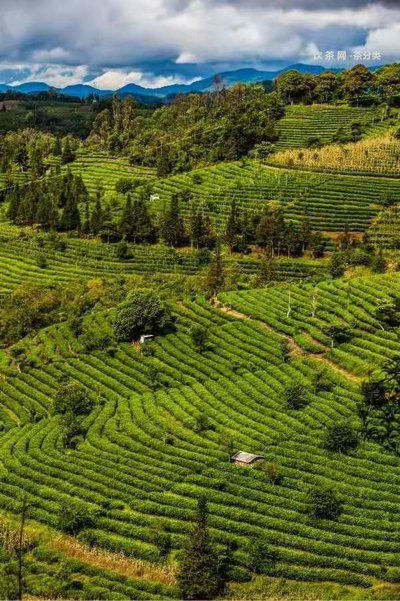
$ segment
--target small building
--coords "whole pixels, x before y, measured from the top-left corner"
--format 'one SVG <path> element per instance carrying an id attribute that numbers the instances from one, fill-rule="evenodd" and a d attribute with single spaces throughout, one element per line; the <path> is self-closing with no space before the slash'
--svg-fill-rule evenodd
<path id="1" fill-rule="evenodd" d="M 160 199 L 160 196 L 157 194 L 151 194 L 150 197 L 150 201 L 155 201 Z"/>
<path id="2" fill-rule="evenodd" d="M 241 466 L 251 466 L 261 459 L 264 459 L 264 455 L 258 455 L 242 451 L 240 451 L 231 457 L 231 462 Z"/>
<path id="3" fill-rule="evenodd" d="M 140 338 L 140 344 L 145 344 L 145 343 L 150 341 L 154 339 L 154 335 L 141 335 Z"/>

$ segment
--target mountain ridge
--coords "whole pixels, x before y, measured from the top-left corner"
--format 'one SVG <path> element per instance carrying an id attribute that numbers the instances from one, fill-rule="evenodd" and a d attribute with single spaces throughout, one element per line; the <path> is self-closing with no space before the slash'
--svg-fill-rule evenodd
<path id="1" fill-rule="evenodd" d="M 215 74 L 212 76 L 197 80 L 189 84 L 172 84 L 156 88 L 147 88 L 134 83 L 129 83 L 116 90 L 99 89 L 89 84 L 84 83 L 72 84 L 62 88 L 53 87 L 44 82 L 28 82 L 16 85 L 0 83 L 0 92 L 14 91 L 28 94 L 52 90 L 70 96 L 85 98 L 92 94 L 102 98 L 116 94 L 122 96 L 131 95 L 156 102 L 161 102 L 173 95 L 195 92 L 199 93 L 213 90 L 217 84 L 231 86 L 237 83 L 256 83 L 273 80 L 280 75 L 290 70 L 296 70 L 302 73 L 311 73 L 316 75 L 326 71 L 341 72 L 342 68 L 326 68 L 320 65 L 309 65 L 302 63 L 297 63 L 275 71 L 264 71 L 253 68 L 244 68 Z"/>

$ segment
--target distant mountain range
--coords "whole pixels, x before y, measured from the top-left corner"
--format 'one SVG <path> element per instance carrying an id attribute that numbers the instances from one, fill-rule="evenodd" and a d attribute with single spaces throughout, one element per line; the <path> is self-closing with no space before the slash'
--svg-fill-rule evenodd
<path id="1" fill-rule="evenodd" d="M 33 94 L 53 90 L 69 96 L 85 98 L 92 94 L 96 95 L 102 98 L 116 94 L 120 96 L 131 95 L 144 102 L 159 102 L 179 93 L 204 92 L 214 90 L 217 80 L 228 87 L 238 83 L 251 83 L 271 81 L 281 74 L 290 70 L 296 70 L 302 73 L 319 74 L 327 70 L 338 72 L 343 69 L 327 69 L 319 65 L 309 65 L 298 63 L 277 71 L 262 71 L 251 68 L 242 69 L 220 73 L 208 78 L 201 79 L 190 84 L 176 84 L 155 88 L 146 88 L 133 83 L 128 84 L 117 90 L 100 90 L 88 84 L 82 84 L 70 85 L 64 88 L 54 88 L 43 82 L 30 82 L 17 85 L 0 84 L 0 92 L 12 91 L 27 94 Z"/>

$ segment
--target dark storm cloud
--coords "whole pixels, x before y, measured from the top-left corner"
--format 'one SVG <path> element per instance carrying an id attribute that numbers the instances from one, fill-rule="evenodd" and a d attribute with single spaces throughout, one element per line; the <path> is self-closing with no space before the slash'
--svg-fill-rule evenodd
<path id="1" fill-rule="evenodd" d="M 32 64 L 32 76 L 47 74 L 55 84 L 56 80 L 67 81 L 77 76 L 84 79 L 113 70 L 109 80 L 114 82 L 128 72 L 133 74 L 142 72 L 168 76 L 176 73 L 185 76 L 197 76 L 221 66 L 225 68 L 249 64 L 255 65 L 296 61 L 310 62 L 314 49 L 330 47 L 334 50 L 348 50 L 355 46 L 373 44 L 375 50 L 380 50 L 380 45 L 395 56 L 399 55 L 397 25 L 400 21 L 400 2 L 392 0 L 371 1 L 357 0 L 270 0 L 100 0 L 70 0 L 63 2 L 52 0 L 0 0 L 0 61 L 5 69 L 20 68 L 21 72 Z"/>

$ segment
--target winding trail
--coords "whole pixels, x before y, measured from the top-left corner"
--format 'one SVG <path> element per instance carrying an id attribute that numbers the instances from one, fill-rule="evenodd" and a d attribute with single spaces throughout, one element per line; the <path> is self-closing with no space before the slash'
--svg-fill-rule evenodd
<path id="1" fill-rule="evenodd" d="M 254 319 L 249 316 L 231 308 L 215 298 L 213 300 L 213 306 L 225 314 L 226 314 L 241 320 L 248 320 L 258 324 L 262 327 L 272 332 L 280 337 L 288 343 L 290 356 L 294 358 L 303 357 L 310 358 L 328 367 L 346 379 L 351 381 L 357 384 L 361 382 L 362 378 L 349 371 L 344 368 L 339 366 L 332 360 L 323 354 L 312 353 L 308 353 L 296 343 L 293 337 L 288 336 L 279 332 L 264 321 Z M 326 346 L 326 351 L 330 350 Z"/>

